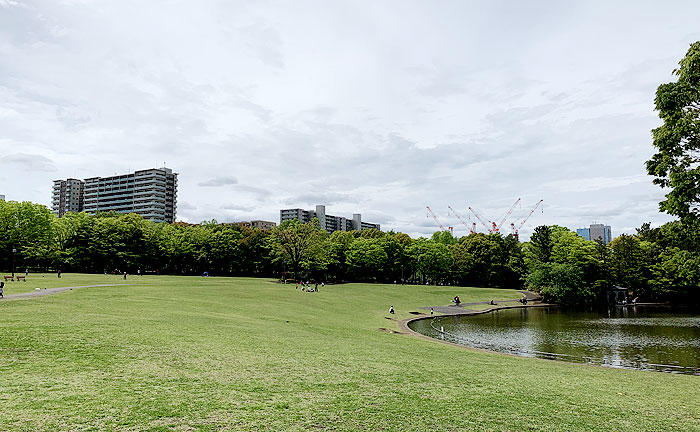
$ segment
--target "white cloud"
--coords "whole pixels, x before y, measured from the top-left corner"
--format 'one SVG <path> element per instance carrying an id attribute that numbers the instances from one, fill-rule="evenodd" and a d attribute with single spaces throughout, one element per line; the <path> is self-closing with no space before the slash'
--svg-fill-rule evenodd
<path id="1" fill-rule="evenodd" d="M 238 180 L 232 176 L 226 176 L 222 177 L 218 177 L 214 178 L 198 183 L 199 186 L 204 187 L 218 187 L 237 184 Z"/>
<path id="2" fill-rule="evenodd" d="M 652 108 L 655 87 L 673 79 L 670 73 L 691 42 L 700 38 L 697 26 L 700 3 L 691 0 L 675 2 L 673 8 L 657 4 L 539 2 L 535 4 L 396 1 L 361 3 L 353 1 L 289 3 L 253 2 L 50 2 L 39 4 L 0 0 L 0 155 L 5 195 L 48 204 L 53 178 L 98 176 L 167 164 L 179 173 L 178 218 L 194 222 L 215 218 L 222 221 L 242 217 L 277 220 L 280 208 L 326 204 L 329 214 L 363 213 L 363 218 L 412 235 L 430 235 L 436 226 L 425 215 L 425 205 L 432 205 L 447 224 L 464 233 L 465 227 L 447 214 L 447 204 L 464 213 L 469 204 L 498 220 L 519 195 L 528 204 L 545 199 L 545 210 L 534 215 L 523 232 L 542 222 L 578 227 L 596 220 L 624 228 L 668 219 L 656 210 L 663 193 L 645 177 L 644 161 L 652 155 L 650 130 L 660 124 Z M 658 29 L 657 22 L 674 22 L 672 27 Z"/>
<path id="3" fill-rule="evenodd" d="M 14 165 L 29 175 L 36 171 L 51 172 L 58 171 L 52 160 L 44 156 L 35 154 L 15 153 L 2 157 L 2 161 L 8 164 Z"/>

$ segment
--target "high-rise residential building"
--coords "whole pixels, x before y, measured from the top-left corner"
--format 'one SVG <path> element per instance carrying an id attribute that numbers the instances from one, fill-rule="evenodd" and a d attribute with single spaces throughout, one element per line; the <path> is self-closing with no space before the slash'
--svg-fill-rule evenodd
<path id="1" fill-rule="evenodd" d="M 305 210 L 300 208 L 292 209 L 286 209 L 280 210 L 280 223 L 289 220 L 298 220 L 305 223 L 310 221 L 314 218 L 318 219 L 321 228 L 326 230 L 329 234 L 335 231 L 344 231 L 370 229 L 375 229 L 380 230 L 380 224 L 369 223 L 361 221 L 361 214 L 355 213 L 351 219 L 343 217 L 330 215 L 326 214 L 324 205 L 317 205 L 315 210 Z"/>
<path id="2" fill-rule="evenodd" d="M 83 204 L 84 184 L 83 180 L 69 178 L 65 180 L 55 180 L 54 182 L 52 198 L 52 211 L 61 217 L 67 212 L 73 212 L 77 213 L 83 211 Z"/>
<path id="3" fill-rule="evenodd" d="M 157 222 L 174 222 L 176 216 L 177 174 L 168 168 L 153 169 L 136 171 L 132 173 L 107 177 L 94 177 L 83 180 L 70 179 L 54 181 L 54 189 L 53 210 L 60 216 L 69 211 L 83 211 L 93 214 L 99 212 L 134 213 L 139 214 L 145 219 Z M 61 202 L 70 202 L 71 208 L 66 204 L 61 212 Z M 69 189 L 71 194 L 69 199 L 68 193 Z M 76 193 L 79 187 L 80 193 Z"/>
<path id="4" fill-rule="evenodd" d="M 611 227 L 607 225 L 599 224 L 591 224 L 589 228 L 580 228 L 576 230 L 577 234 L 587 240 L 601 240 L 605 244 L 609 244 L 612 240 Z"/>

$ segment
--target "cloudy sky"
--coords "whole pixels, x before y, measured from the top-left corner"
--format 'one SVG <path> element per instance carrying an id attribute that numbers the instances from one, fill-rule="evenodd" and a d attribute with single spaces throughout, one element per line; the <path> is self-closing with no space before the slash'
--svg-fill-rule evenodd
<path id="1" fill-rule="evenodd" d="M 214 218 L 221 222 L 257 219 L 278 221 L 280 209 L 326 204 L 328 214 L 347 216 L 361 212 L 364 220 L 416 236 L 434 233 L 436 222 L 427 217 L 426 204 L 458 235 L 467 231 L 447 209 L 449 204 L 469 222 L 469 205 L 498 222 L 518 196 L 523 198 L 512 219 L 520 217 L 541 198 L 544 204 L 521 230 L 526 237 L 535 225 L 556 224 L 576 228 L 598 221 L 612 226 L 613 235 L 632 232 L 644 221 L 659 224 L 671 219 L 656 210 L 663 193 L 645 173 L 644 163 L 652 154 L 650 130 L 661 124 L 652 107 L 656 86 L 674 79 L 671 73 L 692 42 L 700 39 L 699 1 L 387 1 L 94 1 L 84 0 L 44 1 L 0 0 L 0 192 L 10 200 L 26 200 L 49 205 L 53 179 L 104 176 L 165 165 L 179 173 L 177 219 L 193 223 Z"/>

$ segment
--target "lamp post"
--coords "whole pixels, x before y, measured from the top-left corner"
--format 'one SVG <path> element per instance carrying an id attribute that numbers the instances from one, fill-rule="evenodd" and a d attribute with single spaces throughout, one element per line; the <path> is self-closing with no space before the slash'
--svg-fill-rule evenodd
<path id="1" fill-rule="evenodd" d="M 12 268 L 12 277 L 14 280 L 15 272 L 15 258 L 16 250 L 14 247 L 12 250 L 13 255 Z"/>

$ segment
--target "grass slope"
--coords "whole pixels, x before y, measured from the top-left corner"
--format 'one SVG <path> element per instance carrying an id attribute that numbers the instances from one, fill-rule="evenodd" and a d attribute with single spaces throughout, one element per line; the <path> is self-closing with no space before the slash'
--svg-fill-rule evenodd
<path id="1" fill-rule="evenodd" d="M 29 273 L 26 277 L 26 281 L 9 281 L 5 282 L 4 291 L 4 295 L 9 295 L 34 291 L 36 288 L 43 289 L 71 286 L 80 286 L 104 284 L 127 284 L 132 283 L 134 276 L 129 275 L 125 281 L 121 275 L 99 275 L 75 274 L 63 275 L 62 278 L 58 278 L 56 273 Z M 24 276 L 24 273 L 17 272 L 16 275 Z M 12 273 L 0 273 L 0 276 L 7 274 L 8 276 Z"/>
<path id="2" fill-rule="evenodd" d="M 516 292 L 490 289 L 351 284 L 325 287 L 318 293 L 305 293 L 270 281 L 249 279 L 148 276 L 130 277 L 125 286 L 80 289 L 28 300 L 0 301 L 0 431 L 69 430 L 167 431 L 174 430 L 243 430 L 260 431 L 344 430 L 391 431 L 521 430 L 544 431 L 679 431 L 700 430 L 700 377 L 612 369 L 479 352 L 381 330 L 397 330 L 396 320 L 405 318 L 419 306 L 445 304 L 456 294 L 465 302 L 517 297 Z M 60 282 L 67 286 L 105 283 L 103 275 L 65 275 Z M 398 312 L 394 317 L 386 312 L 392 303 Z"/>

